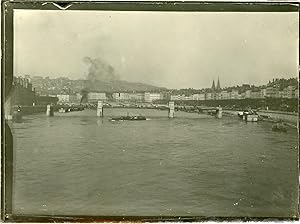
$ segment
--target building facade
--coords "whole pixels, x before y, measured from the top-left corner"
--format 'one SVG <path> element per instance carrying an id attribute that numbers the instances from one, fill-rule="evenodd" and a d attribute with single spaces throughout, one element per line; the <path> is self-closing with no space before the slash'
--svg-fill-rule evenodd
<path id="1" fill-rule="evenodd" d="M 88 95 L 88 101 L 89 103 L 93 103 L 99 101 L 106 101 L 107 99 L 106 93 L 93 92 L 89 92 Z"/>

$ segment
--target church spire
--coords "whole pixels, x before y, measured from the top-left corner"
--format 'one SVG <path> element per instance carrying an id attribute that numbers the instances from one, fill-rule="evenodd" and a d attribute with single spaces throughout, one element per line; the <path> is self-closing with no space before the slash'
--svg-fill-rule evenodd
<path id="1" fill-rule="evenodd" d="M 218 76 L 217 88 L 216 86 L 217 91 L 220 91 L 221 90 L 219 78 Z"/>
<path id="2" fill-rule="evenodd" d="M 215 83 L 213 79 L 212 88 L 211 86 L 212 91 L 215 91 Z"/>

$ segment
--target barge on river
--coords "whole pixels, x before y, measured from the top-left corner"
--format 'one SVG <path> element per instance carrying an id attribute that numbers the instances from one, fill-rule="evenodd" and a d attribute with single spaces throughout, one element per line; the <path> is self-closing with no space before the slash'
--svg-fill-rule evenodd
<path id="1" fill-rule="evenodd" d="M 130 116 L 126 115 L 128 116 L 123 116 L 113 117 L 109 120 L 114 121 L 137 121 L 146 120 L 146 117 L 141 115 L 135 116 Z"/>
<path id="2" fill-rule="evenodd" d="M 257 113 L 253 111 L 241 111 L 243 112 L 238 112 L 238 116 L 242 119 L 248 122 L 256 122 L 258 121 L 258 117 L 259 117 Z"/>

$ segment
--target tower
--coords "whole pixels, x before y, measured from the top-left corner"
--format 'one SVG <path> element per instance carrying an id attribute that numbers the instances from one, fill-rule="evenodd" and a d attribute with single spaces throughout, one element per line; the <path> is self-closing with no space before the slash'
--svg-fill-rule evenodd
<path id="1" fill-rule="evenodd" d="M 216 88 L 215 87 L 215 83 L 213 79 L 212 87 L 211 88 L 213 92 L 214 92 Z"/>
<path id="2" fill-rule="evenodd" d="M 221 90 L 219 78 L 218 76 L 218 80 L 216 90 L 219 92 Z"/>

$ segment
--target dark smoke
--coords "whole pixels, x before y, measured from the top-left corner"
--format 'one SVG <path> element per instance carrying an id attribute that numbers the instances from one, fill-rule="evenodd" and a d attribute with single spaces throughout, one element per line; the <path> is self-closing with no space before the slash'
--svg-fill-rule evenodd
<path id="1" fill-rule="evenodd" d="M 88 91 L 85 89 L 84 88 L 81 92 L 82 97 L 81 98 L 80 104 L 85 103 L 89 102 L 88 101 Z"/>
<path id="2" fill-rule="evenodd" d="M 91 81 L 97 81 L 95 80 L 102 81 L 111 81 L 118 80 L 118 76 L 117 76 L 113 67 L 109 64 L 108 64 L 101 59 L 99 58 L 93 59 L 89 57 L 84 57 L 84 62 L 89 65 L 87 79 Z"/>

